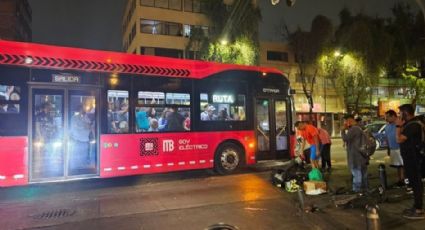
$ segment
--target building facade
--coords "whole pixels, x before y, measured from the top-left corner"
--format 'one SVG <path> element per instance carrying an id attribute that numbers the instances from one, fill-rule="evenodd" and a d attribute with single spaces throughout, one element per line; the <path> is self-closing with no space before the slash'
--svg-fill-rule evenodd
<path id="1" fill-rule="evenodd" d="M 181 58 L 190 58 L 191 54 L 185 51 L 189 38 L 192 29 L 196 27 L 201 28 L 207 36 L 209 28 L 209 23 L 206 17 L 203 13 L 204 8 L 201 0 L 129 0 L 126 6 L 123 18 L 123 50 L 129 53 Z"/>
<path id="2" fill-rule="evenodd" d="M 295 56 L 287 44 L 280 42 L 264 42 L 260 42 L 260 65 L 279 69 L 284 72 L 291 82 L 291 87 L 297 92 L 294 96 L 295 106 L 297 116 L 297 120 L 309 120 L 313 119 L 313 123 L 320 127 L 327 129 L 329 133 L 338 137 L 341 123 L 342 115 L 345 111 L 345 108 L 343 98 L 338 95 L 335 89 L 335 85 L 331 80 L 318 76 L 313 87 L 313 116 L 311 117 L 309 113 L 310 108 L 307 98 L 304 93 L 302 87 L 302 81 L 300 75 L 299 77 L 298 65 L 295 59 Z"/>
<path id="3" fill-rule="evenodd" d="M 28 42 L 32 40 L 32 12 L 27 0 L 0 0 L 0 39 L 9 40 L 19 41 L 23 41 Z"/>

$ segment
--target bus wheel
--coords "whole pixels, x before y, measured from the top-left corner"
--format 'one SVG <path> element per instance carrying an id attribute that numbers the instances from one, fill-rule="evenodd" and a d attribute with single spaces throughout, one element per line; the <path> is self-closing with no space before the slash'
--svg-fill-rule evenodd
<path id="1" fill-rule="evenodd" d="M 215 155 L 215 163 L 214 167 L 217 172 L 222 175 L 229 174 L 233 172 L 237 169 L 241 162 L 242 151 L 240 147 L 232 143 L 227 143 L 219 147 Z"/>

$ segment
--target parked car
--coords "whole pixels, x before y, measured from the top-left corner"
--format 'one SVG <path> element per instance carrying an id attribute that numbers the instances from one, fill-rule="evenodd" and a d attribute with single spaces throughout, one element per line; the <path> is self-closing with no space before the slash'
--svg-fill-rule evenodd
<path id="1" fill-rule="evenodd" d="M 385 133 L 385 130 L 386 122 L 382 121 L 378 121 L 374 122 L 365 126 L 365 129 L 367 129 L 371 132 L 375 139 L 376 143 L 376 148 L 378 149 L 382 149 L 387 148 L 388 145 L 387 140 Z"/>

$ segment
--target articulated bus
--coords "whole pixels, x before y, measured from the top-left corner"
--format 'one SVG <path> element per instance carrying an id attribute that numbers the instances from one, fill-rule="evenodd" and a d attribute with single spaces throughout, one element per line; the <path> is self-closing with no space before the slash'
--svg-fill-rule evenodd
<path id="1" fill-rule="evenodd" d="M 0 41 L 0 187 L 91 178 L 104 178 L 185 170 L 214 168 L 219 174 L 229 174 L 244 165 L 254 164 L 259 161 L 289 158 L 294 150 L 291 91 L 288 79 L 276 69 L 139 55 L 6 41 Z"/>

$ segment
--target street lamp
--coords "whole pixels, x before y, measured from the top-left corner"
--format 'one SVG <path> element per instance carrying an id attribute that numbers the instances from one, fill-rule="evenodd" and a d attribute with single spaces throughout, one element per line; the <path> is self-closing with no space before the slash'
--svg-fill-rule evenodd
<path id="1" fill-rule="evenodd" d="M 334 57 L 338 57 L 342 56 L 341 52 L 339 50 L 335 50 L 337 51 L 334 51 Z"/>

